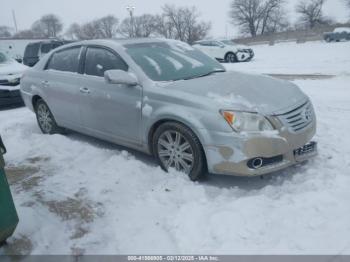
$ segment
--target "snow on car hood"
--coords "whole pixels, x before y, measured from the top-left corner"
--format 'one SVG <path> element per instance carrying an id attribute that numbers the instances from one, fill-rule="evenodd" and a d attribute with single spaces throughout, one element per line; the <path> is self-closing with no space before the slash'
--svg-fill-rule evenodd
<path id="1" fill-rule="evenodd" d="M 0 77 L 2 78 L 6 77 L 10 75 L 21 75 L 28 67 L 15 61 L 16 60 L 10 60 L 9 62 L 3 63 L 0 64 Z"/>
<path id="2" fill-rule="evenodd" d="M 268 76 L 255 75 L 229 71 L 231 72 L 219 73 L 207 77 L 203 77 L 194 79 L 174 82 L 166 87 L 171 89 L 204 97 L 209 101 L 213 101 L 222 109 L 227 109 L 248 111 L 266 114 L 275 114 L 280 113 L 294 106 L 299 103 L 304 102 L 309 98 L 294 84 L 286 81 L 272 78 Z"/>

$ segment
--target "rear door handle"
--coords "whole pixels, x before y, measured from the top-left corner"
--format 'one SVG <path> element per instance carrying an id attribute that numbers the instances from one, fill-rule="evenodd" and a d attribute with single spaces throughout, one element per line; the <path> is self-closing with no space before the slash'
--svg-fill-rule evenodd
<path id="1" fill-rule="evenodd" d="M 50 81 L 44 80 L 41 82 L 42 86 L 43 87 L 49 87 L 49 82 Z"/>
<path id="2" fill-rule="evenodd" d="M 87 88 L 85 87 L 81 87 L 83 88 L 80 88 L 80 92 L 83 93 L 89 94 L 90 92 L 91 91 Z"/>

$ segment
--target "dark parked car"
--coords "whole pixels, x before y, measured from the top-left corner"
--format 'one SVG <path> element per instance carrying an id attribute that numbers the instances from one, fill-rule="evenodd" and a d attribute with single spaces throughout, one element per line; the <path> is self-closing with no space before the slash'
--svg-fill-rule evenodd
<path id="1" fill-rule="evenodd" d="M 28 44 L 25 49 L 23 60 L 23 64 L 24 64 L 31 67 L 35 65 L 41 58 L 44 55 L 50 52 L 51 50 L 63 45 L 72 42 L 70 41 L 66 41 L 50 40 L 48 41 L 41 41 Z"/>
<path id="2" fill-rule="evenodd" d="M 333 32 L 329 32 L 324 34 L 324 39 L 328 42 L 336 41 L 337 42 L 344 40 L 350 40 L 350 28 L 336 28 Z"/>

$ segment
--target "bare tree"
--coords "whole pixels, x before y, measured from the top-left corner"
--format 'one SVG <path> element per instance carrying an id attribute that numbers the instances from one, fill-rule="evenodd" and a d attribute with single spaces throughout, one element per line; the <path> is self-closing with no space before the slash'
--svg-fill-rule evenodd
<path id="1" fill-rule="evenodd" d="M 121 23 L 119 27 L 118 31 L 122 36 L 130 38 L 134 37 L 133 26 L 131 19 L 132 18 L 125 18 Z"/>
<path id="2" fill-rule="evenodd" d="M 133 21 L 129 18 L 124 19 L 121 24 L 119 28 L 119 33 L 124 36 L 127 37 L 149 37 L 156 32 L 157 19 L 156 16 L 148 14 L 143 14 L 145 15 L 137 16 L 133 17 Z"/>
<path id="3" fill-rule="evenodd" d="M 94 21 L 88 22 L 80 26 L 81 25 L 75 24 L 71 25 L 71 26 L 68 30 L 73 36 L 74 34 L 74 39 L 86 40 L 91 39 L 96 39 L 103 38 L 101 35 L 99 24 L 95 19 Z"/>
<path id="4" fill-rule="evenodd" d="M 156 34 L 165 38 L 174 39 L 176 38 L 176 31 L 173 23 L 163 14 L 159 15 L 156 15 L 155 18 L 155 32 Z"/>
<path id="5" fill-rule="evenodd" d="M 81 28 L 81 39 L 98 39 L 103 38 L 101 34 L 100 27 L 100 23 L 99 25 L 98 21 L 94 20 L 94 21 L 89 22 L 82 25 Z"/>
<path id="6" fill-rule="evenodd" d="M 0 38 L 11 37 L 11 29 L 7 26 L 0 26 Z"/>
<path id="7" fill-rule="evenodd" d="M 40 37 L 36 33 L 29 29 L 30 30 L 24 30 L 20 31 L 13 35 L 13 38 L 28 39 L 32 39 Z"/>
<path id="8" fill-rule="evenodd" d="M 266 33 L 281 31 L 288 27 L 289 23 L 287 19 L 286 20 L 286 15 L 283 6 L 286 2 L 283 0 L 268 0 L 262 3 L 261 16 L 261 25 L 260 34 L 262 35 Z"/>
<path id="9" fill-rule="evenodd" d="M 231 9 L 229 15 L 233 24 L 238 25 L 243 33 L 248 33 L 253 37 L 260 34 L 264 34 L 273 31 L 273 32 L 277 31 L 282 30 L 289 24 L 287 20 L 284 15 L 285 14 L 284 10 L 285 0 L 233 0 L 231 4 Z"/>
<path id="10" fill-rule="evenodd" d="M 156 23 L 156 19 L 154 15 L 146 14 L 134 18 L 134 28 L 135 36 L 138 37 L 148 37 L 152 35 L 155 31 Z"/>
<path id="11" fill-rule="evenodd" d="M 305 27 L 313 29 L 316 26 L 320 24 L 324 24 L 328 22 L 326 18 L 324 17 L 322 9 L 325 2 L 325 0 L 301 0 L 296 7 L 296 10 L 300 15 L 299 23 L 305 26 Z"/>
<path id="12" fill-rule="evenodd" d="M 241 27 L 241 31 L 244 32 L 250 33 L 250 35 L 254 37 L 258 34 L 258 30 L 260 25 L 262 9 L 262 0 L 234 0 L 231 4 L 230 16 L 232 20 L 232 23 L 237 25 Z"/>
<path id="13" fill-rule="evenodd" d="M 163 8 L 163 16 L 168 24 L 168 26 L 172 26 L 174 29 L 174 38 L 191 44 L 193 42 L 203 38 L 210 32 L 211 24 L 206 22 L 198 21 L 200 15 L 199 14 L 195 7 L 177 7 L 170 5 L 165 5 Z"/>
<path id="14" fill-rule="evenodd" d="M 84 24 L 80 25 L 76 23 L 71 24 L 65 34 L 68 37 L 72 39 L 84 40 L 91 39 L 112 38 L 116 36 L 118 27 L 119 20 L 112 15 L 110 15 L 88 22 Z"/>
<path id="15" fill-rule="evenodd" d="M 116 17 L 112 15 L 108 15 L 99 19 L 96 21 L 98 25 L 100 33 L 100 37 L 105 38 L 112 38 L 116 36 L 117 30 L 118 25 L 119 21 Z"/>
<path id="16" fill-rule="evenodd" d="M 344 0 L 344 2 L 350 11 L 350 0 Z"/>
<path id="17" fill-rule="evenodd" d="M 48 14 L 43 16 L 37 21 L 32 25 L 32 30 L 35 34 L 40 36 L 43 37 L 57 37 L 60 32 L 62 31 L 63 27 L 63 25 L 61 21 L 56 15 L 52 14 Z"/>
<path id="18" fill-rule="evenodd" d="M 73 40 L 77 40 L 82 39 L 81 36 L 81 27 L 78 23 L 74 23 L 70 25 L 65 34 L 67 37 Z"/>
<path id="19" fill-rule="evenodd" d="M 286 13 L 284 9 L 278 9 L 274 12 L 273 12 L 269 18 L 269 21 L 266 27 L 264 32 L 261 34 L 269 33 L 282 32 L 287 30 L 291 28 L 290 22 L 288 21 Z"/>
<path id="20" fill-rule="evenodd" d="M 89 22 L 82 25 L 80 25 L 76 23 L 72 24 L 68 29 L 66 35 L 70 37 L 71 39 L 82 40 L 94 39 L 99 38 L 99 31 L 95 22 Z"/>

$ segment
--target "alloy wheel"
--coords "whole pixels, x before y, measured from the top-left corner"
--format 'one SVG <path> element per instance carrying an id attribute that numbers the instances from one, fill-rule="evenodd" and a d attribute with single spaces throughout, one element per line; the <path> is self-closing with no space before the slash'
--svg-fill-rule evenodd
<path id="1" fill-rule="evenodd" d="M 193 167 L 194 161 L 194 155 L 193 150 L 189 142 L 180 132 L 174 131 L 166 131 L 162 133 L 158 140 L 158 154 L 159 158 L 166 169 L 174 168 L 178 171 L 183 172 L 189 175 Z"/>
<path id="2" fill-rule="evenodd" d="M 227 61 L 231 63 L 235 63 L 236 62 L 236 58 L 234 54 L 230 53 L 227 55 Z"/>
<path id="3" fill-rule="evenodd" d="M 53 124 L 53 120 L 51 116 L 51 114 L 48 108 L 45 104 L 41 103 L 38 106 L 37 111 L 38 121 L 40 125 L 40 126 L 44 132 L 45 133 L 50 133 L 52 130 Z"/>

